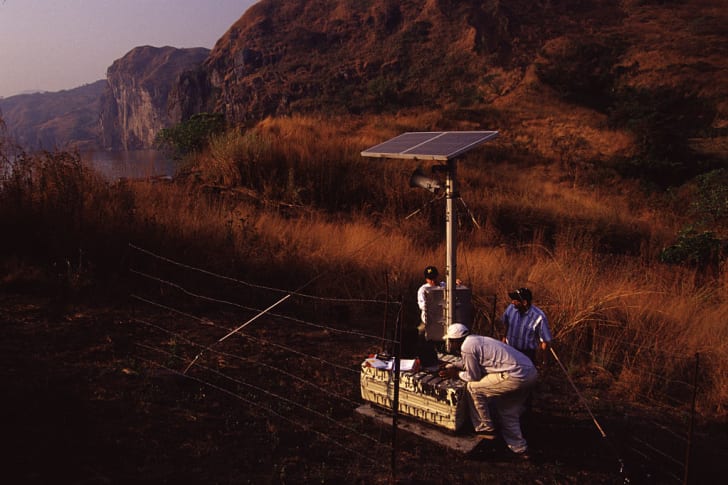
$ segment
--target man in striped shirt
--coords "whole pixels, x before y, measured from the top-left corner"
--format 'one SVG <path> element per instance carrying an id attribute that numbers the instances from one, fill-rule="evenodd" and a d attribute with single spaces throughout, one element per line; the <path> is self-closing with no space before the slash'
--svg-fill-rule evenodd
<path id="1" fill-rule="evenodd" d="M 532 292 L 527 288 L 520 288 L 508 293 L 511 303 L 506 309 L 503 315 L 502 320 L 506 328 L 506 335 L 503 341 L 526 355 L 535 363 L 536 352 L 538 348 L 545 351 L 552 339 L 546 315 L 541 309 L 532 304 Z"/>

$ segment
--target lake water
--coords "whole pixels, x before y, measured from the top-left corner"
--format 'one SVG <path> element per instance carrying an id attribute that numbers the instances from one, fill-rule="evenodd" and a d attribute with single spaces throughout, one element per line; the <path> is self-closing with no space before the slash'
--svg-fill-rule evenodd
<path id="1" fill-rule="evenodd" d="M 103 176 L 109 180 L 117 180 L 121 178 L 137 179 L 164 176 L 174 176 L 177 162 L 167 157 L 165 153 L 157 150 L 134 150 L 130 151 L 97 151 L 80 153 L 82 161 L 96 169 Z"/>

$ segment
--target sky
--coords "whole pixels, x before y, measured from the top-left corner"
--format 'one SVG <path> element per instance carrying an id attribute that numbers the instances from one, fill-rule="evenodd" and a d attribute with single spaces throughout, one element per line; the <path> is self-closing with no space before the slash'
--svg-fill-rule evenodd
<path id="1" fill-rule="evenodd" d="M 107 67 L 137 46 L 211 47 L 243 14 L 256 0 L 0 0 L 0 98 L 32 91 L 57 91 L 75 88 L 105 78 Z"/>

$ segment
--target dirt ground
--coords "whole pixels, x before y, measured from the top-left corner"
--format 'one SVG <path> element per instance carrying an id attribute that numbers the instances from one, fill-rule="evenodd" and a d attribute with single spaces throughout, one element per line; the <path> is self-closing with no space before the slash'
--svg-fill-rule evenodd
<path id="1" fill-rule="evenodd" d="M 392 469 L 391 430 L 353 411 L 359 398 L 356 376 L 342 391 L 352 399 L 346 406 L 329 406 L 328 412 L 345 425 L 346 431 L 319 432 L 328 429 L 325 421 L 284 418 L 299 415 L 285 402 L 274 403 L 262 410 L 241 399 L 240 386 L 211 387 L 191 373 L 189 378 L 174 373 L 171 354 L 154 365 L 146 360 L 153 346 L 170 348 L 170 337 L 137 322 L 159 319 L 158 315 L 141 315 L 127 304 L 59 305 L 46 297 L 0 293 L 2 377 L 3 387 L 2 411 L 5 442 L 3 482 L 16 484 L 243 483 L 391 483 L 393 469 L 397 483 L 639 483 L 677 483 L 649 467 L 625 461 L 613 438 L 625 431 L 624 417 L 618 410 L 609 415 L 600 409 L 600 424 L 616 436 L 602 437 L 565 379 L 553 370 L 543 372 L 532 415 L 523 422 L 533 458 L 529 461 L 514 460 L 501 442 L 484 443 L 467 456 L 404 432 L 397 433 L 397 455 Z M 694 484 L 719 474 L 718 464 L 695 463 Z M 356 350 L 340 347 L 319 349 L 324 352 L 341 352 L 341 361 L 357 362 Z M 226 364 L 229 373 L 254 373 L 251 366 Z M 378 443 L 357 440 L 356 433 L 374 436 Z M 342 446 L 331 446 L 332 435 Z M 715 458 L 701 454 L 706 461 Z"/>

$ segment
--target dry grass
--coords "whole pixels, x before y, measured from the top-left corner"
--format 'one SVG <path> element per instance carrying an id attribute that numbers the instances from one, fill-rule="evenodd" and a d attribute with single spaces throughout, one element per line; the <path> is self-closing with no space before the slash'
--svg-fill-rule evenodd
<path id="1" fill-rule="evenodd" d="M 80 267 L 79 252 L 97 273 L 122 272 L 126 262 L 118 257 L 129 241 L 214 270 L 293 288 L 325 272 L 332 277 L 316 280 L 316 292 L 346 297 L 382 296 L 385 287 L 412 307 L 422 266 L 444 264 L 441 203 L 406 187 L 412 165 L 361 159 L 359 151 L 414 125 L 437 125 L 437 115 L 415 115 L 410 119 L 331 120 L 299 117 L 267 120 L 245 134 L 228 133 L 213 141 L 211 149 L 197 158 L 196 175 L 185 183 L 165 184 L 143 182 L 109 185 L 83 170 L 70 158 L 37 159 L 3 182 L 1 220 L 5 254 L 25 259 L 47 267 L 61 260 Z M 680 223 L 674 214 L 659 215 L 637 192 L 576 186 L 551 165 L 524 166 L 469 157 L 462 165 L 462 196 L 480 227 L 465 223 L 459 232 L 458 274 L 478 297 L 498 296 L 498 314 L 503 311 L 504 296 L 511 287 L 525 285 L 533 288 L 538 304 L 547 311 L 560 349 L 572 348 L 575 362 L 590 335 L 589 356 L 639 392 L 663 392 L 655 376 L 685 380 L 690 368 L 685 365 L 697 352 L 703 356 L 705 381 L 699 406 L 706 415 L 725 415 L 728 398 L 728 335 L 723 320 L 728 311 L 728 279 L 725 264 L 708 283 L 693 269 L 662 265 L 653 257 Z M 423 206 L 424 210 L 408 220 L 404 216 Z"/>

